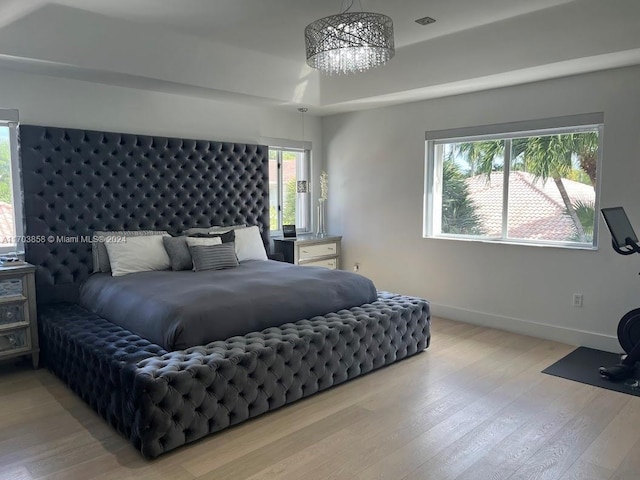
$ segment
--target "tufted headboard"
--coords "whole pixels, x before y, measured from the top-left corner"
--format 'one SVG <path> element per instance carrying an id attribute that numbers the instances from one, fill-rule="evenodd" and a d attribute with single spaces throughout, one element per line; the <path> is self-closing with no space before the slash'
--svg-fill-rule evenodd
<path id="1" fill-rule="evenodd" d="M 164 230 L 180 232 L 188 228 L 238 224 L 259 225 L 264 241 L 268 244 L 269 214 L 268 150 L 266 146 L 194 140 L 25 125 L 19 128 L 21 166 L 24 195 L 25 241 L 26 260 L 36 266 L 36 288 L 39 303 L 76 301 L 80 285 L 93 270 L 90 238 L 95 230 Z"/>

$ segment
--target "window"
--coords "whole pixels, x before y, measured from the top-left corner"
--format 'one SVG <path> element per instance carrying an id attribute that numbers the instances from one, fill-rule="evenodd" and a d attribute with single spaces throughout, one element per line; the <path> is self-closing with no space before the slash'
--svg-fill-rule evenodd
<path id="1" fill-rule="evenodd" d="M 10 253 L 20 251 L 24 248 L 20 238 L 23 233 L 22 228 L 22 207 L 20 187 L 20 182 L 18 176 L 17 134 L 18 114 L 16 110 L 0 110 L 0 253 Z"/>
<path id="2" fill-rule="evenodd" d="M 519 124 L 501 125 L 427 133 L 427 173 L 425 203 L 425 236 L 591 248 L 596 247 L 598 199 L 597 195 L 602 133 L 603 129 L 601 113 L 546 121 L 552 123 L 570 125 L 545 128 L 525 128 L 543 125 L 545 121 L 530 122 L 526 125 Z M 584 123 L 598 119 L 598 123 Z"/>
<path id="3" fill-rule="evenodd" d="M 272 232 L 282 230 L 282 225 L 288 225 L 295 224 L 298 231 L 305 232 L 310 230 L 309 184 L 308 179 L 309 150 L 277 147 L 269 147 L 269 185 L 270 207 L 270 227 Z"/>

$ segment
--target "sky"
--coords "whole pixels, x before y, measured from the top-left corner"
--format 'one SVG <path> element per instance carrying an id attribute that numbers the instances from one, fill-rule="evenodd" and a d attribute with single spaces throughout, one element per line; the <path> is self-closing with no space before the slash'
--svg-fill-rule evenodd
<path id="1" fill-rule="evenodd" d="M 9 139 L 9 128 L 7 127 L 0 127 L 0 141 L 7 140 Z"/>

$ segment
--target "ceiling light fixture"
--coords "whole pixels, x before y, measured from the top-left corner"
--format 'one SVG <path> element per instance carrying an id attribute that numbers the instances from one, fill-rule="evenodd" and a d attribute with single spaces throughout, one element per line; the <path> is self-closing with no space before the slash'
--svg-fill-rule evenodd
<path id="1" fill-rule="evenodd" d="M 395 55 L 392 19 L 386 15 L 361 11 L 357 12 L 349 12 L 353 5 L 353 0 L 351 0 L 350 5 L 339 14 L 322 18 L 311 23 L 305 29 L 306 56 L 308 65 L 326 74 L 345 74 L 365 71 L 385 64 Z"/>

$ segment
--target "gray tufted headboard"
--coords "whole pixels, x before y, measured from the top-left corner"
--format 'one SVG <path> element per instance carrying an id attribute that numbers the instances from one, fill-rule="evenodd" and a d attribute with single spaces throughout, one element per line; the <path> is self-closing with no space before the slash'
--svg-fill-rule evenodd
<path id="1" fill-rule="evenodd" d="M 260 226 L 266 244 L 269 236 L 269 215 L 268 150 L 266 146 L 205 141 L 25 125 L 19 126 L 21 166 L 24 196 L 25 235 L 32 238 L 25 243 L 26 260 L 37 266 L 36 283 L 38 302 L 76 301 L 80 284 L 92 273 L 91 243 L 86 240 L 97 230 L 166 230 L 176 232 L 199 226 L 243 224 Z"/>

